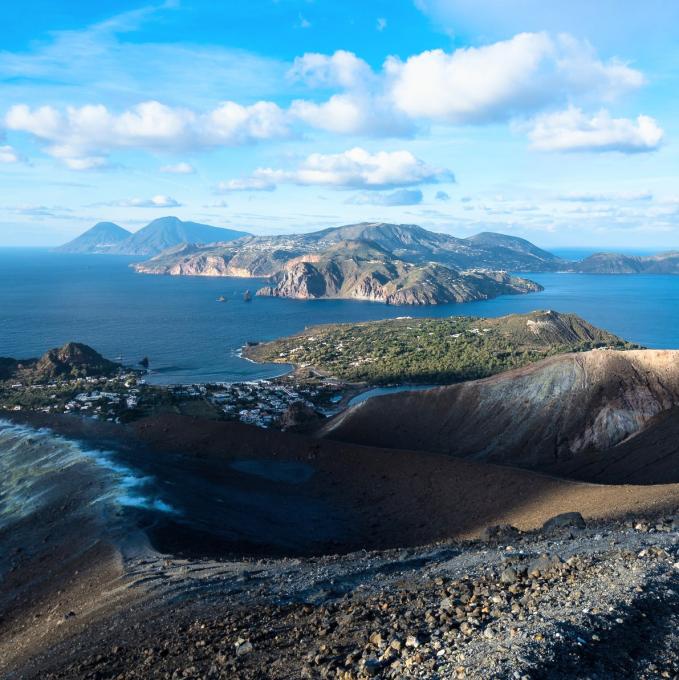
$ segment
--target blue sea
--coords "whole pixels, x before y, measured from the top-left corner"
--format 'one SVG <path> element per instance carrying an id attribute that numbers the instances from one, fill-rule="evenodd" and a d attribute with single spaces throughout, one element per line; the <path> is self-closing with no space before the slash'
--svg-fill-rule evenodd
<path id="1" fill-rule="evenodd" d="M 240 358 L 239 350 L 245 342 L 267 340 L 303 330 L 307 326 L 321 323 L 363 321 L 401 316 L 440 317 L 455 315 L 494 316 L 543 309 L 577 313 L 589 321 L 634 342 L 653 348 L 679 348 L 679 276 L 639 275 L 526 274 L 546 288 L 544 292 L 526 295 L 504 296 L 490 301 L 429 307 L 393 306 L 367 302 L 332 300 L 304 301 L 254 297 L 250 303 L 243 300 L 245 290 L 257 291 L 263 280 L 139 275 L 130 268 L 131 258 L 112 256 L 67 255 L 39 249 L 0 249 L 0 356 L 31 357 L 71 340 L 87 343 L 106 356 L 132 364 L 148 355 L 152 370 L 150 380 L 159 384 L 260 379 L 281 374 L 286 369 L 279 365 L 258 365 Z M 215 301 L 223 295 L 228 302 Z"/>

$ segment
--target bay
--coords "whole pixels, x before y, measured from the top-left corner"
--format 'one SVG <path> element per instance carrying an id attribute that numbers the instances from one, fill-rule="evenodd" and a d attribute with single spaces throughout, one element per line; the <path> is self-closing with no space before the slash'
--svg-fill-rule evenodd
<path id="1" fill-rule="evenodd" d="M 441 317 L 456 315 L 492 316 L 546 309 L 574 313 L 631 341 L 653 348 L 679 348 L 679 275 L 593 275 L 546 273 L 525 274 L 545 287 L 543 292 L 471 303 L 434 306 L 388 306 L 378 303 L 342 300 L 318 300 L 308 301 L 254 297 L 250 303 L 242 300 L 246 289 L 253 293 L 263 284 L 261 279 L 150 276 L 136 274 L 129 266 L 133 259 L 119 256 L 68 255 L 40 249 L 0 248 L 0 356 L 31 357 L 72 340 L 87 343 L 106 356 L 132 364 L 148 355 L 152 370 L 150 380 L 158 384 L 250 380 L 278 376 L 287 369 L 279 365 L 258 365 L 240 358 L 239 349 L 248 341 L 263 341 L 301 331 L 307 326 L 322 323 L 364 321 L 402 316 Z M 223 295 L 226 302 L 216 302 Z"/>

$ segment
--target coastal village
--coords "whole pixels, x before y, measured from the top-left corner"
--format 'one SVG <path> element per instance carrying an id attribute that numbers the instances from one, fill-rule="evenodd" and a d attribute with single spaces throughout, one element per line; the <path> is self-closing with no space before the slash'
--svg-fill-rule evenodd
<path id="1" fill-rule="evenodd" d="M 119 423 L 168 411 L 225 420 L 235 420 L 265 428 L 274 427 L 288 428 L 298 425 L 301 420 L 318 419 L 329 415 L 343 399 L 341 387 L 325 381 L 312 384 L 288 378 L 232 383 L 215 383 L 195 385 L 175 385 L 161 386 L 148 383 L 142 371 L 121 370 L 116 375 L 55 379 L 45 382 L 26 383 L 16 380 L 0 381 L 0 412 L 34 411 L 51 414 L 73 414 Z"/>

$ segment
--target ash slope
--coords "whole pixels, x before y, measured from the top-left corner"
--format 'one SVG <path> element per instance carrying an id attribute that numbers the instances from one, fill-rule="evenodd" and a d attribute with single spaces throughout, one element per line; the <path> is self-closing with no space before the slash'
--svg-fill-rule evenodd
<path id="1" fill-rule="evenodd" d="M 441 452 L 482 461 L 522 467 L 549 473 L 570 474 L 581 479 L 604 482 L 625 479 L 634 483 L 655 483 L 679 481 L 679 448 L 674 444 L 679 427 L 676 416 L 679 399 L 679 351 L 632 350 L 628 351 L 594 350 L 589 352 L 553 357 L 528 366 L 485 379 L 426 391 L 394 394 L 371 399 L 341 414 L 322 428 L 323 436 L 342 441 L 377 446 Z M 659 457 L 643 446 L 659 436 L 664 446 L 664 455 Z"/>
<path id="2" fill-rule="evenodd" d="M 135 268 L 139 273 L 182 275 L 259 277 L 271 278 L 270 285 L 263 287 L 258 294 L 304 299 L 323 298 L 349 298 L 385 302 L 391 304 L 434 304 L 485 299 L 499 295 L 539 291 L 541 287 L 533 282 L 508 275 L 504 270 L 557 270 L 563 261 L 523 240 L 503 236 L 498 244 L 492 239 L 501 235 L 487 235 L 478 242 L 427 231 L 415 225 L 372 224 L 362 223 L 308 234 L 240 239 L 232 244 L 207 246 L 183 245 L 163 253 L 147 262 L 136 264 Z"/>

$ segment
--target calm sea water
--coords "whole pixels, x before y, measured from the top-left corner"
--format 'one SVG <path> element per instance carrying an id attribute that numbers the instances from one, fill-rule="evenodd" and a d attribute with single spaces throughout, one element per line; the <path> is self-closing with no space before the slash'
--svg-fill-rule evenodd
<path id="1" fill-rule="evenodd" d="M 0 249 L 0 356 L 31 357 L 71 340 L 87 343 L 108 357 L 122 357 L 127 364 L 150 357 L 153 381 L 160 383 L 248 380 L 282 374 L 282 366 L 257 365 L 239 358 L 238 349 L 248 340 L 267 340 L 303 330 L 306 326 L 321 323 L 372 320 L 406 315 L 440 317 L 454 315 L 496 316 L 545 308 L 574 313 L 627 339 L 653 348 L 679 348 L 679 276 L 655 276 L 539 274 L 529 275 L 545 287 L 545 292 L 518 296 L 506 296 L 483 302 L 431 307 L 391 306 L 367 302 L 326 300 L 302 301 L 258 297 L 247 303 L 242 300 L 246 288 L 253 292 L 262 285 L 261 280 L 137 275 L 128 267 L 132 259 L 118 256 L 68 255 L 33 249 Z M 215 301 L 222 294 L 229 302 Z"/>

